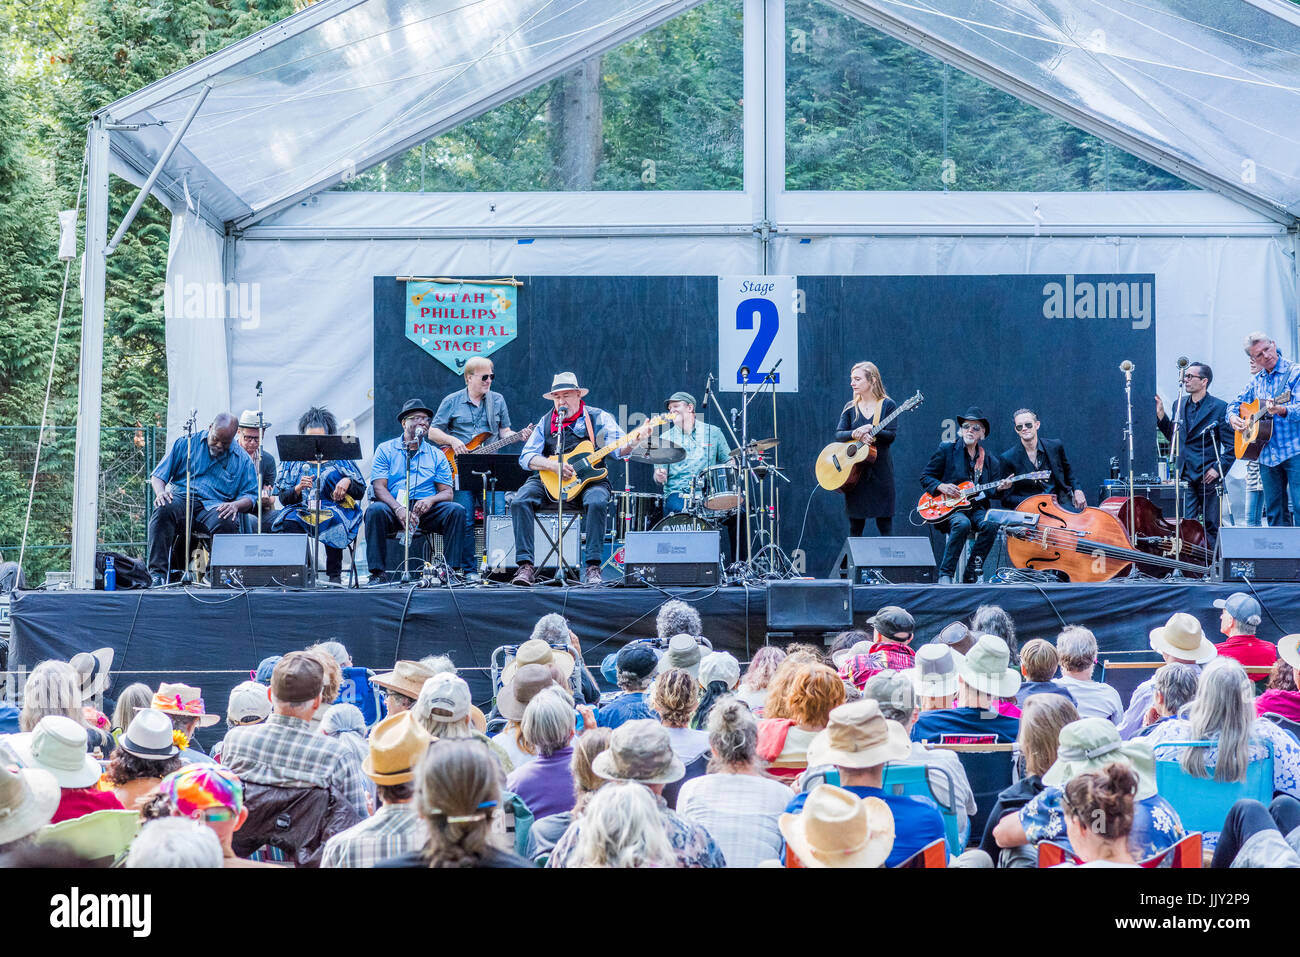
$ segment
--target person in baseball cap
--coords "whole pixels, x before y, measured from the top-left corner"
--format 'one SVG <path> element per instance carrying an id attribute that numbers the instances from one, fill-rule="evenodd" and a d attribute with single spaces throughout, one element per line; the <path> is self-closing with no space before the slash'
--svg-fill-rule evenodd
<path id="1" fill-rule="evenodd" d="M 1262 609 L 1259 601 L 1249 594 L 1237 592 L 1224 599 L 1214 600 L 1214 607 L 1221 609 L 1220 630 L 1228 639 L 1217 646 L 1218 656 L 1233 658 L 1246 667 L 1270 667 L 1277 659 L 1277 649 L 1275 645 L 1256 637 L 1257 628 L 1262 620 Z"/>
<path id="2" fill-rule="evenodd" d="M 883 606 L 867 622 L 873 630 L 873 641 L 865 655 L 852 653 L 842 661 L 839 667 L 839 676 L 861 690 L 873 675 L 883 670 L 905 671 L 914 668 L 916 652 L 909 646 L 914 634 L 915 623 L 912 616 L 903 608 L 896 606 Z"/>
<path id="3" fill-rule="evenodd" d="M 617 684 L 621 692 L 595 710 L 596 726 L 614 729 L 629 721 L 641 719 L 658 719 L 649 703 L 647 690 L 656 672 L 659 659 L 652 645 L 637 641 L 624 646 L 617 654 L 614 664 Z"/>

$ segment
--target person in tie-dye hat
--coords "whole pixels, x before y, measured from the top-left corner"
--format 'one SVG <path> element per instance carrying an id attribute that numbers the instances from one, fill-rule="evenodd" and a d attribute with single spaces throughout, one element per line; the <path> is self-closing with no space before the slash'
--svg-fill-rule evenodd
<path id="1" fill-rule="evenodd" d="M 188 764 L 165 777 L 159 785 L 159 791 L 172 805 L 176 816 L 191 818 L 204 824 L 212 830 L 221 842 L 224 867 L 251 867 L 276 866 L 237 857 L 232 849 L 232 836 L 246 821 L 249 813 L 244 805 L 244 787 L 239 777 L 225 767 L 214 764 Z"/>

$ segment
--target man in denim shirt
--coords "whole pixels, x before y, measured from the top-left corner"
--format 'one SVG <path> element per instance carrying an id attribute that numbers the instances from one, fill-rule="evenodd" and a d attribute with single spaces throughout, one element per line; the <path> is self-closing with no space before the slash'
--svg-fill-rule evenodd
<path id="1" fill-rule="evenodd" d="M 1291 525 L 1291 517 L 1288 513 L 1288 491 L 1293 502 L 1300 502 L 1300 417 L 1292 413 L 1300 413 L 1300 366 L 1283 358 L 1273 340 L 1261 331 L 1246 336 L 1245 345 L 1246 353 L 1259 370 L 1246 388 L 1228 405 L 1227 422 L 1240 431 L 1246 422 L 1238 413 L 1242 402 L 1258 400 L 1272 415 L 1272 436 L 1259 454 L 1260 476 L 1264 488 L 1265 511 L 1270 526 Z M 1291 394 L 1288 403 L 1276 403 L 1273 399 L 1289 390 Z"/>

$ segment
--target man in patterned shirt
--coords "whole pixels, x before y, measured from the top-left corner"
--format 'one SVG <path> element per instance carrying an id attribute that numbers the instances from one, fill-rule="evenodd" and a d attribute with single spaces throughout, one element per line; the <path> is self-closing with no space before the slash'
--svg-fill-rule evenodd
<path id="1" fill-rule="evenodd" d="M 722 431 L 717 427 L 697 419 L 695 412 L 695 398 L 687 392 L 677 391 L 666 401 L 665 406 L 676 422 L 661 434 L 661 441 L 682 447 L 686 452 L 686 457 L 678 462 L 656 468 L 653 475 L 655 481 L 664 486 L 663 514 L 667 516 L 685 511 L 689 505 L 693 482 L 708 468 L 729 463 L 729 446 Z M 723 548 L 730 554 L 735 535 L 736 518 L 732 516 L 721 523 L 725 530 Z"/>
<path id="2" fill-rule="evenodd" d="M 337 739 L 311 731 L 310 720 L 322 703 L 324 667 L 315 656 L 302 651 L 293 651 L 281 658 L 272 672 L 271 697 L 273 712 L 265 723 L 231 729 L 223 743 L 223 763 L 245 782 L 272 786 L 336 788 L 362 818 L 369 816 L 364 779 L 356 755 Z"/>
<path id="3" fill-rule="evenodd" d="M 363 771 L 377 786 L 381 806 L 373 816 L 330 838 L 325 847 L 321 867 L 372 867 L 381 861 L 422 849 L 427 840 L 427 830 L 413 803 L 415 767 L 433 739 L 413 719 L 408 710 L 382 720 L 372 729 L 368 754 L 363 763 Z"/>
<path id="4" fill-rule="evenodd" d="M 592 773 L 606 780 L 636 782 L 648 788 L 655 796 L 667 836 L 681 867 L 721 868 L 726 866 L 722 852 L 704 827 L 686 821 L 668 807 L 662 795 L 665 785 L 680 780 L 685 774 L 685 766 L 674 754 L 667 730 L 655 720 L 639 719 L 626 722 L 613 731 L 609 748 L 598 755 L 592 763 Z M 559 839 L 547 862 L 547 868 L 571 867 L 576 861 L 582 822 L 580 818 L 573 822 Z"/>
<path id="5" fill-rule="evenodd" d="M 1227 421 L 1235 429 L 1242 430 L 1246 423 L 1238 413 L 1241 403 L 1260 399 L 1272 416 L 1272 436 L 1259 454 L 1260 478 L 1263 485 L 1265 513 L 1270 526 L 1290 525 L 1291 521 L 1288 511 L 1288 492 L 1292 501 L 1300 504 L 1300 414 L 1300 366 L 1283 358 L 1273 340 L 1263 332 L 1253 332 L 1244 339 L 1246 353 L 1258 370 L 1247 387 L 1228 405 Z M 1274 398 L 1289 390 L 1291 394 L 1289 403 L 1276 403 Z"/>

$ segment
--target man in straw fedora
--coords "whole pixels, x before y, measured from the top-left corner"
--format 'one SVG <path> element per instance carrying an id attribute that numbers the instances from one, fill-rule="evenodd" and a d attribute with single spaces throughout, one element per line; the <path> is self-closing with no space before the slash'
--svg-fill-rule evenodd
<path id="1" fill-rule="evenodd" d="M 519 456 L 519 465 L 529 472 L 553 471 L 564 480 L 573 476 L 574 470 L 567 463 L 562 465 L 556 449 L 573 450 L 581 441 L 590 440 L 597 447 L 618 441 L 624 434 L 614 417 L 607 412 L 586 404 L 584 398 L 590 390 L 580 386 L 575 372 L 561 372 L 554 376 L 551 389 L 542 397 L 553 401 L 554 408 L 542 416 Z M 528 479 L 510 501 L 518 569 L 512 583 L 518 585 L 533 585 L 537 577 L 534 562 L 535 513 L 540 508 L 550 506 L 550 499 L 540 479 L 535 476 Z M 597 585 L 601 582 L 600 568 L 607 510 L 611 495 L 611 485 L 606 479 L 588 485 L 571 504 L 583 513 L 582 529 L 586 536 L 584 584 Z M 625 459 L 627 451 L 621 450 L 615 455 Z"/>
<path id="2" fill-rule="evenodd" d="M 825 784 L 815 787 L 807 798 L 802 813 L 784 813 L 777 822 L 789 849 L 805 868 L 880 868 L 889 856 L 894 842 L 894 821 L 889 806 L 878 797 L 861 798 L 851 791 Z"/>
<path id="3" fill-rule="evenodd" d="M 1216 648 L 1204 633 L 1201 625 L 1195 616 L 1184 612 L 1172 614 L 1164 626 L 1152 629 L 1149 634 L 1149 646 L 1161 655 L 1166 664 L 1179 663 L 1192 666 L 1199 675 L 1204 665 L 1216 657 Z M 1144 721 L 1154 702 L 1157 676 L 1153 675 L 1134 690 L 1128 708 L 1119 725 L 1121 736 L 1126 739 L 1136 736 L 1143 729 Z"/>

